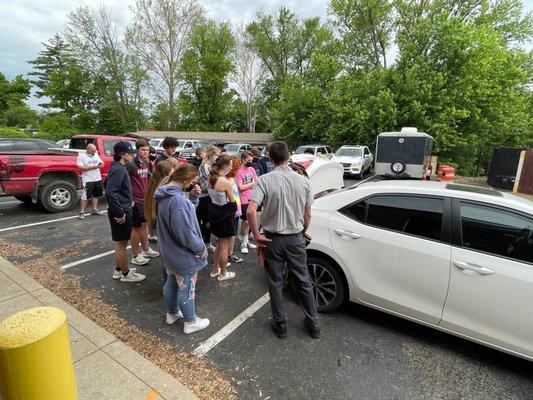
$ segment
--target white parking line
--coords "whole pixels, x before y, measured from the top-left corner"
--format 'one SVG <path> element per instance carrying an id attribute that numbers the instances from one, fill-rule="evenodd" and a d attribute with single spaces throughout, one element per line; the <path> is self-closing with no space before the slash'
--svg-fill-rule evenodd
<path id="1" fill-rule="evenodd" d="M 269 293 L 267 292 L 246 309 L 242 312 L 219 331 L 204 342 L 193 351 L 194 354 L 203 356 L 235 330 L 245 321 L 249 318 L 265 304 L 269 301 Z"/>
<path id="2" fill-rule="evenodd" d="M 60 267 L 61 270 L 65 270 L 72 267 L 97 259 L 104 257 L 111 254 L 115 253 L 115 250 L 113 250 L 93 256 L 83 259 L 61 266 Z M 131 249 L 131 245 L 127 247 L 127 249 Z"/>
<path id="3" fill-rule="evenodd" d="M 7 228 L 0 229 L 0 232 L 2 232 L 19 229 L 27 227 L 35 226 L 45 224 L 56 222 L 73 219 L 77 218 L 79 216 L 75 216 L 67 217 L 56 219 L 45 221 L 34 223 L 22 225 L 15 226 Z M 84 216 L 89 216 L 90 214 L 88 213 Z M 107 213 L 107 210 L 102 211 Z"/>
<path id="4" fill-rule="evenodd" d="M 10 204 L 24 204 L 20 201 L 6 201 L 4 202 L 0 202 L 0 207 L 1 205 Z"/>

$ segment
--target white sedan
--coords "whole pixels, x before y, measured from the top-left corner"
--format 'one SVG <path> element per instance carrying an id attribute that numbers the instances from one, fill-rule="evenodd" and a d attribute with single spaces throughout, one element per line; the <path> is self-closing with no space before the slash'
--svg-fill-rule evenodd
<path id="1" fill-rule="evenodd" d="M 317 199 L 313 206 L 313 219 L 308 233 L 313 238 L 308 247 L 308 267 L 313 281 L 319 311 L 331 311 L 347 300 L 357 302 L 533 361 L 533 314 L 530 309 L 533 302 L 533 202 L 512 195 L 489 189 L 464 185 L 417 181 L 382 181 L 362 184 Z"/>

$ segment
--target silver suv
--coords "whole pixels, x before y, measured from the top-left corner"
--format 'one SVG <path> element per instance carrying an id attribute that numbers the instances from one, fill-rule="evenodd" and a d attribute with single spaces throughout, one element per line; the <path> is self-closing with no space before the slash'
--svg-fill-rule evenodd
<path id="1" fill-rule="evenodd" d="M 370 171 L 373 160 L 373 156 L 367 146 L 359 146 L 345 145 L 340 147 L 332 158 L 332 161 L 340 163 L 343 167 L 345 174 L 353 175 L 362 178 L 365 173 Z"/>

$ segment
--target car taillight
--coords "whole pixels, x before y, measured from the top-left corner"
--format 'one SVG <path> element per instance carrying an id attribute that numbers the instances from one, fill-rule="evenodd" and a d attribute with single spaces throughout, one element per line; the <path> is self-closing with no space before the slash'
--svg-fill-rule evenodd
<path id="1" fill-rule="evenodd" d="M 295 163 L 301 166 L 305 169 L 307 170 L 309 167 L 313 162 L 313 160 L 307 160 L 298 162 Z"/>
<path id="2" fill-rule="evenodd" d="M 9 170 L 8 166 L 4 162 L 0 161 L 0 178 L 8 178 L 9 176 Z"/>

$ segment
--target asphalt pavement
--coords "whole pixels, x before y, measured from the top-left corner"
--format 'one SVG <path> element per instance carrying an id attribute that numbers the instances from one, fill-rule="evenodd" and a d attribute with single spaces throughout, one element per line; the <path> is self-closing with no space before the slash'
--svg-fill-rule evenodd
<path id="1" fill-rule="evenodd" d="M 113 253 L 68 267 L 64 272 L 81 277 L 81 286 L 98 292 L 105 301 L 116 306 L 120 317 L 172 344 L 177 351 L 193 351 L 206 341 L 223 337 L 204 354 L 218 369 L 232 379 L 240 395 L 244 399 L 416 399 L 533 399 L 533 369 L 531 363 L 363 306 L 348 303 L 335 312 L 321 315 L 323 334 L 318 341 L 308 336 L 303 325 L 303 315 L 292 293 L 287 290 L 288 340 L 280 340 L 270 331 L 270 308 L 268 303 L 255 310 L 254 304 L 266 294 L 267 288 L 263 270 L 257 266 L 254 254 L 242 255 L 244 262 L 230 267 L 237 274 L 236 278 L 222 283 L 209 277 L 208 267 L 201 272 L 197 287 L 197 314 L 212 320 L 209 329 L 186 336 L 181 331 L 181 326 L 165 325 L 160 258 L 153 259 L 148 266 L 138 267 L 138 271 L 147 275 L 146 281 L 136 284 L 123 283 L 111 279 L 113 267 Z M 59 261 L 64 266 L 110 252 L 113 248 L 106 216 L 88 216 L 82 221 L 75 218 L 77 211 L 59 214 L 48 214 L 4 196 L 0 201 L 0 237 L 14 243 L 39 246 L 44 253 L 67 247 L 77 249 Z M 1 254 L 15 264 L 29 260 L 17 254 Z M 32 254 L 29 258 L 39 258 L 41 254 Z"/>

